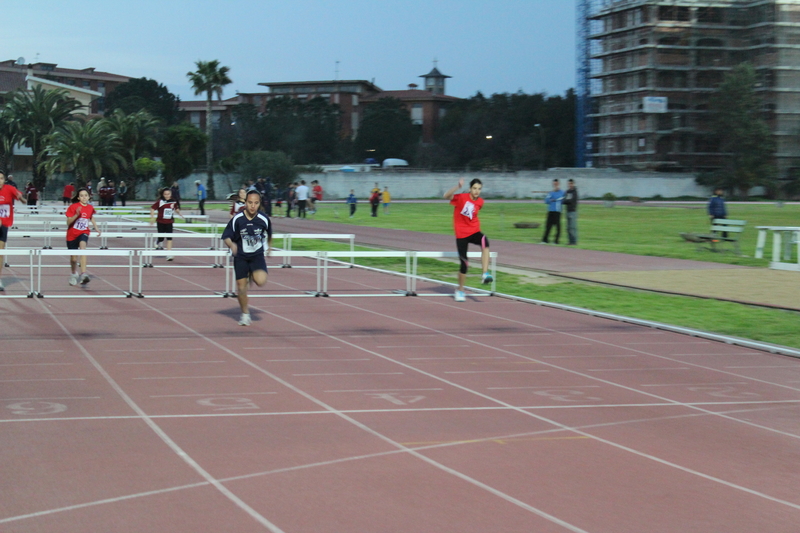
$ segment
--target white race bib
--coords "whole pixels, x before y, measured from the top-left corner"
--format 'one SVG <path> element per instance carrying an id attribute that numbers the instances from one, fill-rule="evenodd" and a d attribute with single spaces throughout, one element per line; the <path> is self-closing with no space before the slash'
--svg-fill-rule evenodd
<path id="1" fill-rule="evenodd" d="M 4 204 L 0 205 L 0 218 L 6 218 L 10 216 L 11 212 L 11 206 L 7 204 Z"/>
<path id="2" fill-rule="evenodd" d="M 248 254 L 258 252 L 262 247 L 262 238 L 260 235 L 256 236 L 246 235 L 242 237 L 243 252 Z"/>
<path id="3" fill-rule="evenodd" d="M 163 211 L 163 219 L 172 219 L 173 217 L 173 209 L 169 208 L 165 208 Z"/>
<path id="4" fill-rule="evenodd" d="M 467 217 L 471 220 L 472 220 L 475 212 L 475 206 L 472 202 L 468 201 L 467 201 L 462 209 L 461 214 Z"/>
<path id="5" fill-rule="evenodd" d="M 73 229 L 80 231 L 84 231 L 89 229 L 89 220 L 84 218 L 77 218 L 73 226 Z"/>

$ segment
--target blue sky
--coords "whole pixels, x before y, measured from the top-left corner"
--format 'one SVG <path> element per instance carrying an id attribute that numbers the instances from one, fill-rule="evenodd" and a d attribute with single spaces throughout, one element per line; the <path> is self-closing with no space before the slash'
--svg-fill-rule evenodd
<path id="1" fill-rule="evenodd" d="M 464 98 L 477 93 L 515 92 L 561 94 L 575 85 L 575 0 L 349 0 L 341 1 L 303 0 L 230 0 L 226 2 L 199 0 L 81 1 L 34 0 L 9 2 L 3 8 L 3 30 L 0 36 L 1 60 L 23 57 L 30 63 L 36 59 L 69 68 L 91 68 L 123 75 L 156 79 L 184 100 L 196 99 L 185 77 L 196 61 L 216 59 L 230 68 L 232 81 L 222 97 L 232 97 L 237 92 L 260 92 L 259 82 L 332 80 L 339 60 L 339 79 L 371 79 L 384 90 L 405 89 L 409 83 L 422 84 L 418 76 L 431 70 L 435 57 L 442 72 L 449 75 L 447 93 Z"/>

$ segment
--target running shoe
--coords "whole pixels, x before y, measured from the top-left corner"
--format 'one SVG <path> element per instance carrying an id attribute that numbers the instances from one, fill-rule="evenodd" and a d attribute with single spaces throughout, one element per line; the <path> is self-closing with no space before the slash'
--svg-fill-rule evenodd
<path id="1" fill-rule="evenodd" d="M 83 273 L 80 278 L 80 283 L 83 285 L 85 285 L 89 283 L 90 282 L 90 278 L 87 273 Z"/>
<path id="2" fill-rule="evenodd" d="M 157 244 L 155 248 L 155 250 L 163 250 L 163 248 L 161 244 Z"/>
<path id="3" fill-rule="evenodd" d="M 250 314 L 246 313 L 242 313 L 240 317 L 240 319 L 238 323 L 240 326 L 250 326 L 251 324 L 251 318 Z"/>
<path id="4" fill-rule="evenodd" d="M 466 298 L 465 293 L 464 291 L 456 290 L 454 296 L 454 300 L 457 302 L 465 302 Z"/>
<path id="5" fill-rule="evenodd" d="M 488 272 L 484 272 L 482 276 L 482 283 L 485 284 L 489 284 L 493 282 L 493 278 L 491 274 Z"/>
<path id="6" fill-rule="evenodd" d="M 69 284 L 72 286 L 74 286 L 78 284 L 79 280 L 79 275 L 77 274 L 71 274 L 69 280 Z"/>
<path id="7" fill-rule="evenodd" d="M 174 258 L 173 256 L 168 256 L 167 255 L 166 260 L 171 262 L 172 260 L 173 262 Z"/>

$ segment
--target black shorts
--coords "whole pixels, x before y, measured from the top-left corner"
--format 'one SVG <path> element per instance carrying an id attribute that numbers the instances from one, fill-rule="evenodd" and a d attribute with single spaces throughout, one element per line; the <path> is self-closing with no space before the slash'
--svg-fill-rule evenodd
<path id="1" fill-rule="evenodd" d="M 251 257 L 243 257 L 235 256 L 233 259 L 233 263 L 236 280 L 244 279 L 248 277 L 250 273 L 260 270 L 267 272 L 266 260 L 263 254 Z"/>
<path id="2" fill-rule="evenodd" d="M 489 247 L 489 241 L 487 237 L 479 231 L 467 237 L 456 239 L 458 253 L 460 261 L 460 273 L 466 273 L 468 266 L 467 252 L 469 243 L 470 244 L 480 245 L 482 250 Z"/>
<path id="3" fill-rule="evenodd" d="M 157 229 L 157 233 L 173 233 L 173 223 L 162 223 L 156 222 Z M 172 241 L 172 237 L 166 237 L 166 241 Z M 160 237 L 158 239 L 160 243 L 164 239 Z"/>
<path id="4" fill-rule="evenodd" d="M 8 227 L 6 226 L 1 226 L 0 224 L 0 242 L 7 242 L 8 232 Z"/>
<path id="5" fill-rule="evenodd" d="M 89 238 L 89 234 L 81 234 L 75 239 L 70 241 L 66 241 L 67 248 L 71 250 L 76 250 L 80 248 L 80 242 L 84 242 L 88 243 Z"/>

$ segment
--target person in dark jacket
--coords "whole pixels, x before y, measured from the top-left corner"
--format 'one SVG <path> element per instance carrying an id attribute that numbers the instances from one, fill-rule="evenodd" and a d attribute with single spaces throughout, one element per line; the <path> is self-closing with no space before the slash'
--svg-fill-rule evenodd
<path id="1" fill-rule="evenodd" d="M 577 218 L 578 192 L 573 179 L 568 179 L 568 188 L 564 196 L 562 203 L 566 207 L 567 213 L 567 229 L 569 245 L 577 245 L 578 232 L 577 227 Z"/>
<path id="2" fill-rule="evenodd" d="M 723 189 L 718 187 L 714 191 L 714 193 L 711 197 L 708 204 L 708 214 L 711 220 L 716 218 L 721 219 L 725 219 L 727 215 L 723 194 Z"/>

